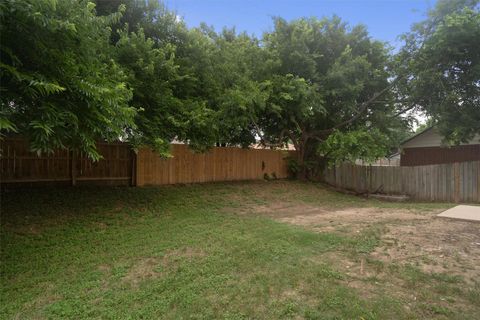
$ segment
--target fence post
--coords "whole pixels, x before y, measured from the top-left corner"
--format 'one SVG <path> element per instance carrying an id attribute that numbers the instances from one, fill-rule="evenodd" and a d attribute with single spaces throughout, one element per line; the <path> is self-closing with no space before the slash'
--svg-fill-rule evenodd
<path id="1" fill-rule="evenodd" d="M 368 167 L 368 173 L 369 171 L 368 178 L 368 188 L 367 192 L 368 194 L 372 192 L 373 191 L 372 182 L 372 167 L 371 163 Z"/>
<path id="2" fill-rule="evenodd" d="M 71 182 L 72 186 L 76 186 L 76 174 L 77 176 L 76 169 L 77 169 L 76 166 L 77 165 L 76 156 L 77 154 L 75 150 L 74 150 L 70 152 L 71 154 L 70 164 L 71 168 Z"/>
<path id="3" fill-rule="evenodd" d="M 454 172 L 454 200 L 456 203 L 460 202 L 460 163 L 457 162 L 453 164 Z"/>
<path id="4" fill-rule="evenodd" d="M 131 174 L 130 185 L 132 186 L 136 186 L 136 153 L 132 150 L 130 150 L 129 154 L 131 158 L 131 169 L 130 176 Z"/>
<path id="5" fill-rule="evenodd" d="M 144 186 L 145 182 L 144 179 L 145 159 L 145 150 L 143 149 L 139 149 L 136 154 L 135 167 L 135 178 L 136 182 L 135 185 L 138 186 Z"/>
<path id="6" fill-rule="evenodd" d="M 479 161 L 476 163 L 477 167 L 477 197 L 476 201 L 480 203 L 480 161 Z"/>

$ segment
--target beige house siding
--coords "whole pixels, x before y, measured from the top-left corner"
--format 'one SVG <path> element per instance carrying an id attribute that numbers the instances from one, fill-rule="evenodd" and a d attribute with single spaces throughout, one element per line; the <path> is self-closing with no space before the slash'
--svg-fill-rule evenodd
<path id="1" fill-rule="evenodd" d="M 427 129 L 427 130 L 415 137 L 403 143 L 401 149 L 410 148 L 433 147 L 442 146 L 442 142 L 443 138 L 438 132 L 436 128 Z M 478 135 L 468 143 L 463 143 L 460 145 L 472 145 L 480 143 L 480 135 Z"/>

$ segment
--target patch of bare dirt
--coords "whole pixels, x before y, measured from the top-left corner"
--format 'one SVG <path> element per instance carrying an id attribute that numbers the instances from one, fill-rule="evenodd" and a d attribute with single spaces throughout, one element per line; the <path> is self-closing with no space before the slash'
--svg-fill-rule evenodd
<path id="1" fill-rule="evenodd" d="M 388 263 L 414 264 L 426 272 L 445 273 L 462 276 L 467 281 L 477 280 L 480 275 L 480 223 L 439 218 L 435 216 L 440 212 L 431 211 L 421 212 L 412 210 L 384 208 L 352 208 L 337 210 L 329 210 L 319 207 L 302 204 L 277 203 L 269 206 L 258 206 L 252 211 L 258 214 L 265 215 L 280 221 L 302 226 L 317 232 L 337 232 L 350 234 L 359 232 L 366 227 L 376 224 L 383 224 L 387 232 L 381 237 L 381 245 L 368 257 Z M 364 274 L 368 277 L 372 275 Z"/>
<path id="2" fill-rule="evenodd" d="M 320 232 L 343 231 L 349 232 L 352 231 L 360 232 L 363 228 L 375 223 L 391 221 L 413 221 L 426 219 L 426 217 L 407 210 L 370 208 L 353 208 L 334 211 L 316 210 L 309 207 L 307 213 L 295 214 L 279 218 L 280 221 L 308 227 Z"/>
<path id="3" fill-rule="evenodd" d="M 102 273 L 106 273 L 107 274 L 111 272 L 111 267 L 109 265 L 103 264 L 98 266 L 98 270 L 102 272 Z"/>
<path id="4" fill-rule="evenodd" d="M 415 264 L 425 272 L 446 273 L 450 275 L 459 275 L 468 281 L 478 280 L 480 273 L 480 223 L 430 217 L 431 218 L 419 221 L 405 221 L 388 226 L 388 232 L 382 236 L 383 245 L 376 249 L 371 256 L 385 262 L 394 262 L 402 264 Z"/>
<path id="5" fill-rule="evenodd" d="M 353 229 L 357 232 L 374 223 L 389 221 L 402 221 L 423 220 L 428 219 L 430 215 L 419 214 L 418 212 L 402 209 L 366 208 L 352 208 L 337 210 L 326 209 L 315 206 L 303 204 L 292 204 L 279 203 L 267 206 L 258 206 L 253 209 L 254 213 L 268 216 L 280 221 L 303 226 L 318 232 L 326 232 L 348 230 Z"/>

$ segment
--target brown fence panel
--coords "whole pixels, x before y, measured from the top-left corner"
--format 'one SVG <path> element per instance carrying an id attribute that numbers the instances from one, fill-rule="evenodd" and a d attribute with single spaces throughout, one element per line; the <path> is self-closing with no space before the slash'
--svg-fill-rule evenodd
<path id="1" fill-rule="evenodd" d="M 37 183 L 47 182 L 52 183 L 87 183 L 128 184 L 132 183 L 132 172 L 134 156 L 128 145 L 120 143 L 98 143 L 98 151 L 104 157 L 95 163 L 89 159 L 83 153 L 77 154 L 68 150 L 56 150 L 55 152 L 38 154 L 31 152 L 28 147 L 28 142 L 22 138 L 5 138 L 0 143 L 0 176 L 2 184 Z"/>
<path id="2" fill-rule="evenodd" d="M 103 158 L 96 162 L 91 161 L 85 154 L 80 153 L 76 161 L 76 179 L 79 181 L 105 180 L 118 181 L 123 181 L 127 184 L 131 183 L 134 154 L 128 145 L 121 143 L 98 143 L 97 146 L 99 152 Z"/>
<path id="3" fill-rule="evenodd" d="M 172 158 L 161 158 L 153 151 L 145 148 L 140 150 L 136 157 L 127 144 L 119 143 L 97 143 L 98 150 L 103 158 L 96 162 L 90 161 L 85 154 L 64 150 L 58 150 L 50 154 L 44 154 L 38 155 L 29 151 L 27 142 L 21 138 L 7 138 L 1 141 L 1 156 L 0 160 L 1 180 L 2 184 L 17 183 L 39 183 L 43 182 L 54 183 L 61 182 L 74 185 L 92 183 L 115 184 L 158 185 L 170 184 L 262 179 L 266 173 L 271 177 L 284 178 L 288 176 L 287 165 L 285 159 L 291 152 L 275 150 L 251 149 L 244 149 L 232 147 L 216 147 L 205 153 L 195 153 L 189 149 L 187 145 L 176 144 L 172 145 Z"/>
<path id="4" fill-rule="evenodd" d="M 207 182 L 262 179 L 265 174 L 279 178 L 286 178 L 288 174 L 286 162 L 284 158 L 288 156 L 289 152 L 277 150 L 244 149 L 232 147 L 216 147 L 205 153 L 195 153 L 189 149 L 187 145 L 176 144 L 172 146 L 172 158 L 161 158 L 150 149 L 140 149 L 137 155 L 136 172 L 136 185 L 140 186 L 147 185 L 154 185 Z"/>
<path id="5" fill-rule="evenodd" d="M 71 155 L 69 151 L 65 150 L 60 150 L 54 153 L 37 155 L 37 154 L 29 151 L 27 141 L 21 138 L 7 138 L 0 141 L 1 163 L 1 179 L 2 183 L 19 182 L 57 181 L 69 181 L 71 178 Z"/>
<path id="6" fill-rule="evenodd" d="M 480 202 L 480 161 L 464 162 L 434 165 L 403 167 L 385 166 L 359 166 L 345 163 L 325 170 L 323 177 L 324 181 L 339 188 L 361 192 L 395 194 L 403 194 L 417 200 L 434 201 L 465 202 L 476 203 Z"/>

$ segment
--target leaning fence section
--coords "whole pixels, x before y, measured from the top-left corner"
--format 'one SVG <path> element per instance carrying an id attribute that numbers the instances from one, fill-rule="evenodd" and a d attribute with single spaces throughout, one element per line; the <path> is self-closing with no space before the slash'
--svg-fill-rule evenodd
<path id="1" fill-rule="evenodd" d="M 467 202 L 476 203 L 480 202 L 480 161 L 408 167 L 382 166 L 362 166 L 345 163 L 325 170 L 323 178 L 327 183 L 336 187 L 362 193 L 378 193 L 407 195 L 413 199 L 430 201 Z"/>

